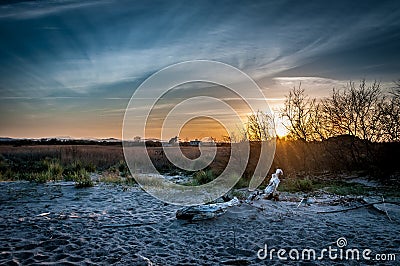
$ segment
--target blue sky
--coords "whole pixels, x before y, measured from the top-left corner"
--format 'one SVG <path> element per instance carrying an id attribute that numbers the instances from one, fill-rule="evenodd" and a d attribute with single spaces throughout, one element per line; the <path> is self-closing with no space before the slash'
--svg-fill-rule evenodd
<path id="1" fill-rule="evenodd" d="M 9 1 L 0 5 L 0 136 L 25 137 L 69 136 L 76 137 L 121 137 L 121 128 L 124 109 L 136 87 L 150 75 L 166 66 L 186 60 L 203 59 L 220 61 L 236 67 L 250 75 L 260 86 L 273 105 L 279 106 L 288 90 L 301 81 L 311 96 L 322 97 L 327 95 L 333 86 L 340 87 L 350 80 L 375 79 L 387 84 L 400 78 L 400 6 L 399 1 L 334 1 L 330 4 L 323 1 L 108 1 Z"/>

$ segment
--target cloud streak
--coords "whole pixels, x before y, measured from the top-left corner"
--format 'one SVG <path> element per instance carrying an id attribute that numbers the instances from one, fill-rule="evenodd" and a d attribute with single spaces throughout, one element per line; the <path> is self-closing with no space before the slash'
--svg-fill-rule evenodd
<path id="1" fill-rule="evenodd" d="M 388 82 L 398 78 L 400 63 L 400 12 L 396 1 L 336 1 L 332 3 L 323 3 L 309 0 L 306 4 L 295 1 L 254 1 L 250 3 L 225 1 L 200 1 L 192 3 L 174 0 L 170 1 L 85 1 L 56 1 L 24 2 L 0 6 L 0 32 L 2 39 L 0 46 L 0 99 L 12 99 L 16 105 L 25 108 L 23 102 L 25 98 L 37 98 L 88 97 L 95 99 L 120 99 L 112 109 L 121 109 L 124 99 L 129 99 L 135 89 L 148 76 L 166 66 L 186 60 L 202 59 L 222 61 L 245 71 L 265 89 L 266 96 L 272 98 L 282 98 L 287 90 L 300 81 L 312 87 L 310 94 L 321 96 L 329 91 L 325 88 L 343 84 L 346 80 L 375 79 Z M 99 104 L 94 100 L 83 108 L 92 108 Z M 0 107 L 0 111 L 6 111 L 4 107 Z"/>

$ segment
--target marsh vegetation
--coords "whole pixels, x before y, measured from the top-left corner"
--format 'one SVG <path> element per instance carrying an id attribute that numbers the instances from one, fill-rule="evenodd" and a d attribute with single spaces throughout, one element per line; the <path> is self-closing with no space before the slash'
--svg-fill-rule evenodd
<path id="1" fill-rule="evenodd" d="M 276 149 L 271 169 L 280 168 L 285 169 L 285 177 L 281 188 L 288 191 L 310 192 L 327 184 L 338 189 L 332 189 L 336 193 L 346 193 L 347 189 L 338 188 L 347 186 L 339 180 L 344 176 L 357 176 L 377 180 L 381 183 L 398 187 L 399 181 L 400 166 L 397 161 L 400 156 L 400 82 L 395 83 L 391 90 L 383 89 L 378 82 L 370 83 L 362 81 L 358 83 L 351 82 L 341 90 L 333 89 L 331 95 L 322 99 L 315 99 L 307 96 L 306 89 L 299 86 L 292 89 L 286 97 L 285 105 L 280 114 L 287 120 L 288 135 L 283 138 L 275 137 L 271 127 L 274 118 L 260 111 L 248 117 L 248 121 L 242 132 L 238 132 L 236 140 L 226 139 L 231 142 L 219 143 L 216 148 L 216 156 L 208 166 L 198 171 L 188 171 L 180 169 L 168 160 L 160 143 L 154 142 L 145 142 L 146 150 L 155 168 L 162 174 L 193 176 L 193 179 L 185 185 L 200 185 L 210 182 L 223 172 L 230 159 L 235 160 L 240 164 L 241 156 L 231 154 L 233 145 L 240 145 L 241 141 L 249 141 L 250 147 L 249 160 L 236 188 L 246 187 L 253 175 L 260 156 L 261 142 L 276 140 Z M 121 142 L 105 143 L 87 142 L 65 142 L 61 143 L 56 141 L 36 142 L 22 140 L 18 142 L 2 142 L 0 146 L 0 180 L 26 180 L 39 183 L 64 180 L 75 181 L 77 187 L 93 186 L 92 174 L 99 175 L 98 181 L 131 184 L 135 183 L 124 158 Z M 200 155 L 199 148 L 181 144 L 178 148 L 186 158 L 195 159 Z M 330 176 L 322 181 L 320 176 Z M 354 190 L 363 190 L 359 187 Z M 140 155 L 137 159 L 139 165 Z"/>

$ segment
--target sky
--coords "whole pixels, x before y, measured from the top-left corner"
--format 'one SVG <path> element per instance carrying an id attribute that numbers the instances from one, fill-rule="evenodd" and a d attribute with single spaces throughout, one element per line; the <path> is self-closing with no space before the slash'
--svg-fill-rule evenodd
<path id="1" fill-rule="evenodd" d="M 122 124 L 125 111 L 131 97 L 142 82 L 162 68 L 187 60 L 214 60 L 228 64 L 239 69 L 251 77 L 261 88 L 273 111 L 278 112 L 289 90 L 300 83 L 311 97 L 326 97 L 334 87 L 341 88 L 349 81 L 376 80 L 387 86 L 400 77 L 400 5 L 398 1 L 275 1 L 112 1 L 45 1 L 3 1 L 0 6 L 0 136 L 34 138 L 67 136 L 77 138 L 121 138 Z M 187 138 L 193 138 L 197 135 L 187 133 Z M 208 112 L 218 111 L 209 106 Z"/>

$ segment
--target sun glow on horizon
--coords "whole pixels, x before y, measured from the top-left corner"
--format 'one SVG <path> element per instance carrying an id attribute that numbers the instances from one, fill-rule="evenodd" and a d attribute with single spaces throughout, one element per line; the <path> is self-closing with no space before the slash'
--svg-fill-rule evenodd
<path id="1" fill-rule="evenodd" d="M 276 134 L 279 138 L 286 137 L 288 135 L 288 131 L 286 127 L 281 123 L 280 123 L 276 125 L 275 126 L 275 130 Z"/>

